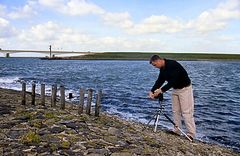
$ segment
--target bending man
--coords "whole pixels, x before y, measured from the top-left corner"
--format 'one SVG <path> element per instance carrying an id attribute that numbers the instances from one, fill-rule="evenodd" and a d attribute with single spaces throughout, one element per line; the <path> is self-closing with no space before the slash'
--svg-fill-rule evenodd
<path id="1" fill-rule="evenodd" d="M 183 117 L 187 130 L 187 134 L 191 139 L 195 138 L 196 132 L 195 122 L 193 117 L 194 111 L 194 102 L 192 88 L 191 81 L 186 71 L 177 61 L 160 58 L 158 55 L 153 55 L 150 59 L 150 64 L 151 64 L 155 67 L 160 69 L 160 71 L 159 76 L 154 85 L 149 93 L 149 98 L 153 99 L 159 95 L 167 91 L 171 88 L 173 88 L 172 95 L 172 108 L 174 121 L 176 125 L 180 128 L 181 126 L 181 116 Z M 174 130 L 175 133 L 180 135 L 180 133 L 177 129 L 176 126 Z M 161 86 L 163 85 L 165 81 L 167 81 L 167 85 Z"/>

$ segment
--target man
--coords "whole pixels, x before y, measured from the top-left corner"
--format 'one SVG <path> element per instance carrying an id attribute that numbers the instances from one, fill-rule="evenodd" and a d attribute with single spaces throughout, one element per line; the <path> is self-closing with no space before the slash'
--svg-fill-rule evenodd
<path id="1" fill-rule="evenodd" d="M 153 55 L 150 60 L 150 64 L 151 64 L 155 67 L 160 69 L 159 77 L 158 78 L 154 85 L 149 93 L 149 98 L 153 99 L 159 96 L 158 95 L 163 93 L 167 91 L 171 88 L 173 88 L 172 95 L 172 108 L 174 121 L 176 125 L 180 128 L 181 126 L 181 116 L 183 117 L 187 130 L 187 134 L 191 139 L 195 138 L 196 132 L 195 122 L 193 117 L 194 111 L 194 102 L 192 88 L 191 81 L 186 71 L 177 61 L 160 58 L 158 55 Z M 180 134 L 180 133 L 176 127 L 175 126 L 174 133 L 181 135 Z M 166 80 L 167 84 L 162 87 L 162 86 Z"/>

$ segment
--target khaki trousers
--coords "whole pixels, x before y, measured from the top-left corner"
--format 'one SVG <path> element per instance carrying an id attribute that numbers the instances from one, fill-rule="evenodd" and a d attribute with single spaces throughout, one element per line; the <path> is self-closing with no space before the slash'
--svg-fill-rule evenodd
<path id="1" fill-rule="evenodd" d="M 189 86 L 182 89 L 173 89 L 172 96 L 172 104 L 173 118 L 176 125 L 180 128 L 181 128 L 181 117 L 183 117 L 184 122 L 188 132 L 187 131 L 187 135 L 189 135 L 193 137 L 194 138 L 196 134 L 196 128 L 193 113 L 194 115 L 194 101 L 193 96 L 192 85 Z"/>

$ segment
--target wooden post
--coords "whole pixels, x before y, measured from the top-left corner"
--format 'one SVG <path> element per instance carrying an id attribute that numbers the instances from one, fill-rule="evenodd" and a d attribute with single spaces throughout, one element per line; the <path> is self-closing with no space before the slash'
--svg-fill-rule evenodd
<path id="1" fill-rule="evenodd" d="M 22 105 L 26 105 L 26 83 L 24 81 L 22 84 Z"/>
<path id="2" fill-rule="evenodd" d="M 71 94 L 70 92 L 68 97 L 70 101 L 71 99 L 72 101 L 73 96 L 72 92 Z M 74 106 L 74 105 L 71 101 L 70 106 L 70 110 L 72 110 Z"/>
<path id="3" fill-rule="evenodd" d="M 69 93 L 69 97 L 67 97 L 71 100 L 73 98 L 73 94 L 71 93 Z"/>
<path id="4" fill-rule="evenodd" d="M 10 57 L 10 53 L 6 53 L 6 58 L 9 58 Z"/>
<path id="5" fill-rule="evenodd" d="M 35 105 L 35 92 L 36 84 L 34 83 L 32 83 L 32 91 L 31 95 L 32 99 L 32 105 Z"/>
<path id="6" fill-rule="evenodd" d="M 102 91 L 100 90 L 99 89 L 96 99 L 95 112 L 95 116 L 98 117 L 99 116 L 100 108 L 101 99 L 102 95 Z"/>
<path id="7" fill-rule="evenodd" d="M 56 107 L 56 100 L 57 88 L 57 84 L 53 84 L 55 85 L 52 85 L 52 90 L 51 103 L 51 107 Z"/>
<path id="8" fill-rule="evenodd" d="M 64 111 L 65 107 L 65 89 L 63 85 L 61 85 L 60 88 L 60 94 L 61 98 L 60 96 L 61 109 L 63 109 Z"/>
<path id="9" fill-rule="evenodd" d="M 84 101 L 84 89 L 81 88 L 80 91 L 80 96 L 78 109 L 78 113 L 79 115 L 83 113 Z"/>
<path id="10" fill-rule="evenodd" d="M 92 89 L 88 89 L 88 96 L 86 110 L 86 114 L 90 115 L 91 113 L 91 108 L 92 96 L 93 90 Z"/>
<path id="11" fill-rule="evenodd" d="M 45 106 L 45 84 L 41 84 L 41 105 Z"/>

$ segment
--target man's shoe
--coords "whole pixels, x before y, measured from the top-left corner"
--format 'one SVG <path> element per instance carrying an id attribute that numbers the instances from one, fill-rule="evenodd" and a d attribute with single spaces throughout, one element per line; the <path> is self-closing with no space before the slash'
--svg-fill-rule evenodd
<path id="1" fill-rule="evenodd" d="M 187 135 L 193 142 L 194 138 L 190 135 Z"/>

